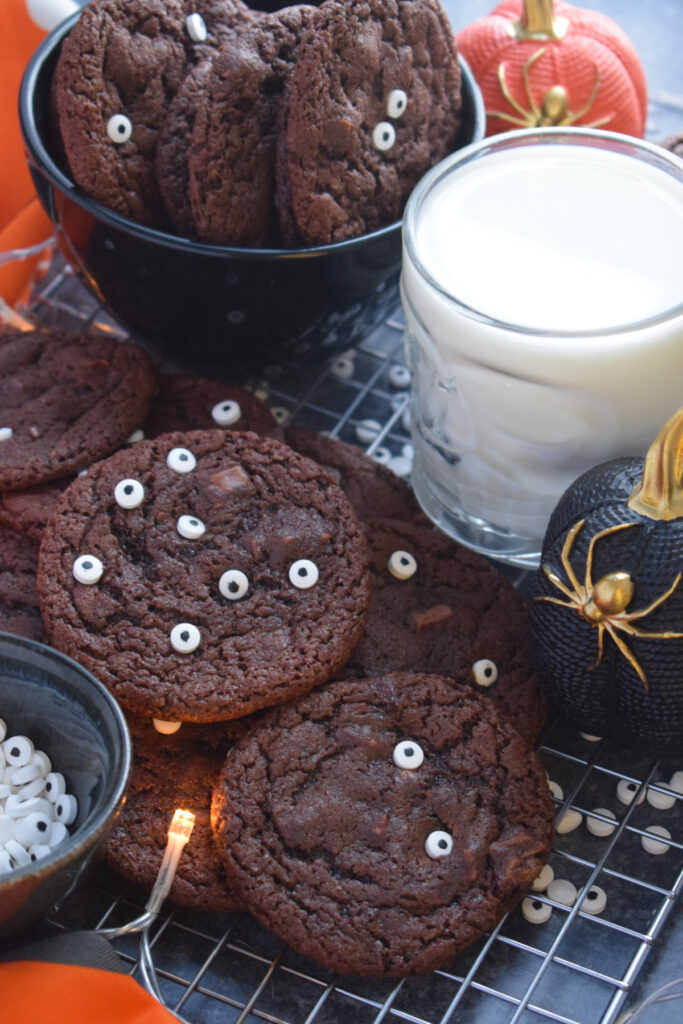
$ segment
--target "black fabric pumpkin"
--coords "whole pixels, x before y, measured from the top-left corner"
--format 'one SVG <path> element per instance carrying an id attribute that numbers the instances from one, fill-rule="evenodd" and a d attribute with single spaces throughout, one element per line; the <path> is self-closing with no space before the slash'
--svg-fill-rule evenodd
<path id="1" fill-rule="evenodd" d="M 599 466 L 580 477 L 563 495 L 548 524 L 540 567 L 532 581 L 531 631 L 537 669 L 556 707 L 585 732 L 614 739 L 656 753 L 683 752 L 683 578 L 683 408 L 666 425 L 644 459 L 618 459 Z"/>

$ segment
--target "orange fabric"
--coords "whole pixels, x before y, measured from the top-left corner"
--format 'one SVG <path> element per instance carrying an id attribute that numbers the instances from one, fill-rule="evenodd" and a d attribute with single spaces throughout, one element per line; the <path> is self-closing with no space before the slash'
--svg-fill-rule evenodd
<path id="1" fill-rule="evenodd" d="M 20 81 L 27 62 L 45 34 L 29 18 L 26 8 L 26 0 L 0 0 L 0 138 L 2 142 L 0 150 L 0 253 L 16 247 L 24 248 L 43 240 L 53 234 L 51 223 L 38 204 L 26 162 L 19 124 L 17 106 Z M 38 258 L 0 266 L 0 296 L 12 305 L 20 298 L 30 280 Z"/>
<path id="2" fill-rule="evenodd" d="M 2 1019 L 17 1024 L 104 1024 L 177 1024 L 177 1018 L 163 1007 L 130 976 L 79 966 L 40 962 L 19 961 L 0 965 L 0 984 Z"/>

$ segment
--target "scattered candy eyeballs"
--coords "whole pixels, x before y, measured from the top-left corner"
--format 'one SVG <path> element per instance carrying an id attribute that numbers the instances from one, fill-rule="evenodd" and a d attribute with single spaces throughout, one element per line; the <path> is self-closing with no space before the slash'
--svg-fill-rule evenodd
<path id="1" fill-rule="evenodd" d="M 193 42 L 203 42 L 207 39 L 208 33 L 206 25 L 202 16 L 198 13 L 191 13 L 186 19 L 186 27 L 188 34 Z"/>
<path id="2" fill-rule="evenodd" d="M 425 841 L 425 850 L 429 857 L 433 859 L 437 859 L 448 855 L 452 852 L 453 846 L 453 842 L 452 838 L 447 832 L 440 830 L 435 830 L 428 835 Z"/>
<path id="3" fill-rule="evenodd" d="M 0 441 L 9 440 L 13 435 L 13 429 L 10 427 L 4 426 L 6 427 L 0 427 Z"/>
<path id="4" fill-rule="evenodd" d="M 145 491 L 143 485 L 137 480 L 131 478 L 119 481 L 114 490 L 114 496 L 115 500 L 120 507 L 127 509 L 133 509 L 139 506 L 145 498 Z"/>
<path id="5" fill-rule="evenodd" d="M 206 530 L 205 524 L 198 518 L 188 514 L 179 516 L 176 525 L 176 529 L 179 535 L 188 540 L 196 540 L 202 537 Z"/>
<path id="6" fill-rule="evenodd" d="M 242 571 L 235 569 L 231 569 L 224 572 L 219 579 L 219 591 L 225 598 L 231 601 L 237 601 L 243 598 L 249 590 L 249 581 L 246 575 Z"/>
<path id="7" fill-rule="evenodd" d="M 387 112 L 388 116 L 394 119 L 398 119 L 404 114 L 407 107 L 408 97 L 404 90 L 400 89 L 393 89 L 389 94 L 387 101 Z"/>
<path id="8" fill-rule="evenodd" d="M 402 769 L 415 770 L 420 767 L 424 759 L 424 753 L 420 745 L 413 741 L 409 740 L 403 740 L 396 745 L 393 752 L 393 760 L 395 765 Z"/>
<path id="9" fill-rule="evenodd" d="M 413 555 L 406 551 L 398 550 L 392 553 L 388 560 L 387 567 L 391 575 L 400 580 L 406 580 L 412 577 L 417 570 L 417 562 Z"/>
<path id="10" fill-rule="evenodd" d="M 238 402 L 233 400 L 225 400 L 216 404 L 213 408 L 211 414 L 212 418 L 217 425 L 222 426 L 229 426 L 237 422 L 242 417 L 242 411 Z"/>
<path id="11" fill-rule="evenodd" d="M 187 449 L 178 447 L 169 451 L 166 461 L 168 467 L 176 473 L 182 474 L 191 472 L 196 466 L 196 460 L 194 455 Z"/>
<path id="12" fill-rule="evenodd" d="M 103 563 L 95 556 L 88 554 L 80 556 L 73 562 L 72 573 L 77 582 L 86 585 L 92 585 L 96 583 L 101 579 L 104 569 Z"/>
<path id="13" fill-rule="evenodd" d="M 133 129 L 132 123 L 128 117 L 122 114 L 115 114 L 109 120 L 106 128 L 109 139 L 116 144 L 122 144 L 126 142 L 131 138 Z"/>
<path id="14" fill-rule="evenodd" d="M 372 142 L 374 147 L 380 151 L 388 151 L 394 146 L 396 139 L 396 133 L 392 124 L 383 120 L 375 126 L 372 133 Z"/>
<path id="15" fill-rule="evenodd" d="M 194 625 L 190 623 L 179 623 L 171 629 L 170 640 L 173 649 L 180 653 L 191 653 L 198 647 L 201 639 L 201 635 L 199 629 Z"/>
<path id="16" fill-rule="evenodd" d="M 307 589 L 315 585 L 319 578 L 319 571 L 316 565 L 312 561 L 305 559 L 301 559 L 296 561 L 290 566 L 288 575 L 291 583 L 298 589 Z"/>
<path id="17" fill-rule="evenodd" d="M 154 729 L 162 735 L 171 735 L 177 732 L 181 727 L 182 723 L 177 721 L 170 721 L 153 718 L 152 720 Z"/>
<path id="18" fill-rule="evenodd" d="M 594 884 L 590 888 L 582 900 L 580 906 L 581 911 L 587 912 L 592 915 L 599 915 L 604 911 L 607 903 L 606 891 L 599 886 Z"/>
<path id="19" fill-rule="evenodd" d="M 521 906 L 522 914 L 526 921 L 533 924 L 544 924 L 550 919 L 552 912 L 552 907 L 548 904 L 532 897 L 526 897 L 522 902 Z"/>
<path id="20" fill-rule="evenodd" d="M 477 685 L 483 687 L 488 687 L 494 684 L 498 678 L 498 670 L 496 665 L 491 659 L 480 659 L 472 665 L 472 672 Z"/>

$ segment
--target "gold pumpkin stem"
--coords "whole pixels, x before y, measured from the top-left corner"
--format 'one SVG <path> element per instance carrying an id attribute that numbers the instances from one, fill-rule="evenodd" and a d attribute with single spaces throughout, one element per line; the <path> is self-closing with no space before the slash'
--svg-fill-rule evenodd
<path id="1" fill-rule="evenodd" d="M 564 37 L 569 26 L 568 19 L 554 16 L 553 0 L 524 0 L 524 8 L 522 16 L 519 20 L 511 23 L 509 29 L 511 35 L 517 40 L 532 39 L 560 39 Z"/>
<path id="2" fill-rule="evenodd" d="M 660 521 L 670 521 L 683 517 L 683 407 L 681 407 L 667 422 L 649 449 L 645 459 L 642 479 L 636 486 L 627 503 L 629 508 L 648 519 Z"/>

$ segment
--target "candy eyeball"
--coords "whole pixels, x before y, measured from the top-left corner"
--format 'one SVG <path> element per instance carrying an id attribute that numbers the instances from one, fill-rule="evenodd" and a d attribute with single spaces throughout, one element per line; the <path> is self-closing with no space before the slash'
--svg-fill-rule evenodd
<path id="1" fill-rule="evenodd" d="M 242 417 L 242 411 L 238 402 L 233 400 L 225 400 L 216 404 L 213 408 L 211 414 L 215 423 L 220 426 L 229 426 L 237 422 Z"/>
<path id="2" fill-rule="evenodd" d="M 104 570 L 103 563 L 95 556 L 89 554 L 85 554 L 78 557 L 74 562 L 72 569 L 73 575 L 77 582 L 86 585 L 92 585 L 98 582 L 101 578 Z"/>
<path id="3" fill-rule="evenodd" d="M 433 859 L 437 859 L 448 855 L 452 852 L 453 846 L 453 842 L 452 838 L 447 832 L 440 830 L 435 830 L 428 835 L 425 841 L 425 850 L 429 857 Z"/>
<path id="4" fill-rule="evenodd" d="M 493 685 L 498 680 L 498 669 L 494 662 L 489 659 L 480 659 L 473 664 L 472 671 L 477 686 L 486 687 Z"/>
<path id="5" fill-rule="evenodd" d="M 206 25 L 202 16 L 198 13 L 191 13 L 186 19 L 186 27 L 188 34 L 193 42 L 201 43 L 207 39 L 208 33 Z"/>
<path id="6" fill-rule="evenodd" d="M 196 460 L 193 454 L 187 449 L 179 447 L 169 451 L 166 461 L 168 467 L 176 473 L 182 474 L 191 472 L 196 467 Z"/>
<path id="7" fill-rule="evenodd" d="M 393 760 L 396 766 L 403 769 L 414 770 L 420 767 L 424 759 L 424 754 L 420 745 L 413 741 L 409 740 L 403 740 L 398 743 L 394 749 L 393 754 Z"/>
<path id="8" fill-rule="evenodd" d="M 144 499 L 145 493 L 143 485 L 138 481 L 134 479 L 125 479 L 118 482 L 114 490 L 114 496 L 115 500 L 120 507 L 127 509 L 133 509 L 139 506 Z"/>
<path id="9" fill-rule="evenodd" d="M 201 639 L 200 631 L 196 626 L 190 623 L 179 623 L 171 629 L 170 637 L 170 641 L 173 648 L 180 653 L 191 653 L 198 647 Z"/>
<path id="10" fill-rule="evenodd" d="M 290 566 L 288 575 L 291 583 L 298 589 L 307 589 L 313 587 L 317 582 L 319 578 L 319 571 L 316 565 L 312 561 L 305 559 L 301 559 L 296 561 Z"/>
<path id="11" fill-rule="evenodd" d="M 202 537 L 206 530 L 205 524 L 197 517 L 187 514 L 179 516 L 176 524 L 176 528 L 179 535 L 188 540 L 196 540 Z"/>
<path id="12" fill-rule="evenodd" d="M 224 572 L 219 579 L 219 591 L 225 598 L 231 601 L 237 601 L 243 598 L 249 590 L 249 581 L 246 575 L 242 571 L 235 569 L 231 569 Z"/>
<path id="13" fill-rule="evenodd" d="M 396 119 L 401 117 L 407 108 L 408 97 L 404 90 L 400 89 L 394 89 L 389 94 L 387 101 L 387 113 L 389 117 Z"/>
<path id="14" fill-rule="evenodd" d="M 406 580 L 413 576 L 417 570 L 417 562 L 413 555 L 406 551 L 398 550 L 392 553 L 388 560 L 387 567 L 392 576 L 400 580 Z"/>
<path id="15" fill-rule="evenodd" d="M 133 129 L 132 123 L 128 117 L 122 114 L 116 114 L 109 119 L 106 130 L 109 138 L 114 144 L 122 144 L 126 142 L 131 138 Z"/>
<path id="16" fill-rule="evenodd" d="M 395 143 L 396 139 L 396 133 L 392 124 L 388 122 L 382 121 L 375 126 L 372 133 L 372 142 L 374 147 L 380 151 L 387 151 L 391 149 Z"/>

